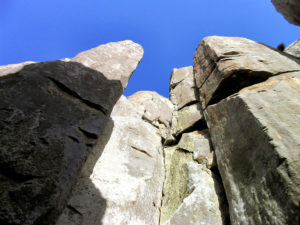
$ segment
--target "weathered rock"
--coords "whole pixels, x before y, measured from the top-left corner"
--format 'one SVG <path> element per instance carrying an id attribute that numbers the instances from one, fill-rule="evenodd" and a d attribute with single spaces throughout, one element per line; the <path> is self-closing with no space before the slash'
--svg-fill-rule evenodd
<path id="1" fill-rule="evenodd" d="M 109 121 L 109 114 L 115 103 L 121 95 L 124 87 L 119 79 L 120 77 L 125 85 L 142 56 L 141 46 L 130 42 L 126 41 L 117 43 L 110 43 L 111 50 L 119 53 L 110 53 L 121 57 L 113 59 L 117 62 L 127 57 L 131 58 L 129 66 L 120 61 L 119 75 L 114 78 L 105 68 L 101 73 L 100 65 L 94 69 L 88 68 L 80 63 L 86 56 L 91 64 L 95 64 L 97 59 L 89 56 L 98 54 L 103 47 L 82 53 L 80 59 L 37 63 L 28 62 L 18 65 L 0 66 L 0 149 L 0 218 L 1 224 L 51 224 L 65 205 L 72 186 L 76 180 L 77 175 L 88 154 L 105 130 L 106 134 L 110 134 Z M 120 44 L 123 50 L 118 52 Z M 128 44 L 128 52 L 124 51 Z M 110 67 L 106 63 L 104 68 Z M 133 52 L 136 47 L 136 53 Z"/>
<path id="2" fill-rule="evenodd" d="M 137 105 L 138 106 L 142 107 L 144 110 L 143 118 L 148 121 L 157 126 L 159 125 L 156 122 L 164 124 L 166 127 L 170 127 L 170 125 L 172 118 L 173 109 L 174 107 L 172 103 L 166 98 L 160 95 L 155 92 L 149 91 L 139 91 L 128 97 L 128 100 Z"/>
<path id="3" fill-rule="evenodd" d="M 224 193 L 222 186 L 217 179 L 214 179 L 211 172 L 195 162 L 187 162 L 186 165 L 188 173 L 188 190 L 192 193 L 182 201 L 183 202 L 175 212 L 170 219 L 165 222 L 164 225 L 183 225 L 206 224 L 221 225 L 226 224 L 227 214 L 227 210 L 224 198 L 225 198 Z"/>
<path id="4" fill-rule="evenodd" d="M 196 86 L 194 81 L 193 68 L 192 66 L 188 66 L 190 67 L 185 67 L 177 69 L 173 69 L 170 80 L 170 99 L 174 105 L 175 105 L 178 110 L 189 104 L 191 104 L 197 102 L 198 95 Z"/>
<path id="5" fill-rule="evenodd" d="M 196 131 L 188 133 L 184 133 L 181 138 L 177 146 L 181 149 L 192 152 L 194 160 L 198 161 L 200 163 L 206 165 L 209 169 L 213 166 L 215 166 L 215 162 L 214 153 L 210 143 L 210 138 L 208 130 L 204 130 L 200 131 Z"/>
<path id="6" fill-rule="evenodd" d="M 219 170 L 224 184 L 229 204 L 231 224 L 283 224 L 296 225 L 300 223 L 300 126 L 300 72 L 294 72 L 281 75 L 270 78 L 266 81 L 241 90 L 238 94 L 229 97 L 214 105 L 209 106 L 205 112 L 213 144 L 215 148 Z"/>
<path id="7" fill-rule="evenodd" d="M 294 42 L 285 49 L 284 52 L 285 52 L 296 57 L 300 58 L 300 39 L 298 39 L 298 40 Z"/>
<path id="8" fill-rule="evenodd" d="M 112 134 L 108 141 L 100 158 L 97 157 L 102 150 L 103 146 L 98 146 L 94 149 L 93 153 L 83 168 L 81 175 L 73 192 L 67 207 L 57 223 L 58 225 L 79 224 L 101 224 L 105 225 L 132 224 L 146 225 L 151 224 L 158 224 L 159 218 L 159 208 L 161 204 L 162 192 L 164 176 L 164 166 L 161 139 L 158 133 L 158 129 L 142 119 L 139 112 L 133 113 L 134 104 L 122 97 L 114 108 L 112 115 L 114 126 Z M 126 109 L 129 109 L 128 114 L 124 113 Z"/>
<path id="9" fill-rule="evenodd" d="M 80 53 L 70 61 L 78 62 L 82 64 L 87 67 L 100 72 L 104 74 L 107 79 L 112 80 L 120 80 L 124 89 L 127 87 L 128 81 L 141 59 L 143 55 L 143 47 L 135 43 L 130 40 L 125 40 L 127 41 L 113 42 L 99 46 L 90 50 Z"/>
<path id="10" fill-rule="evenodd" d="M 184 198 L 188 196 L 189 192 L 188 191 L 188 172 L 186 168 L 186 162 L 193 161 L 192 154 L 181 150 L 178 150 L 177 147 L 170 147 L 164 149 L 165 157 L 165 163 L 166 177 L 164 183 L 162 204 L 160 220 L 161 224 L 170 218 L 182 202 Z"/>
<path id="11" fill-rule="evenodd" d="M 197 124 L 204 123 L 204 117 L 203 117 L 201 108 L 200 103 L 199 103 L 188 106 L 187 106 L 182 109 L 178 111 L 174 111 L 173 113 L 172 124 L 172 134 L 174 134 L 174 136 L 177 136 L 183 132 L 185 132 L 189 130 Z"/>
<path id="12" fill-rule="evenodd" d="M 276 8 L 278 12 L 280 12 L 285 18 L 287 20 L 291 23 L 296 25 L 300 25 L 300 4 L 299 0 L 272 0 L 272 2 Z"/>
<path id="13" fill-rule="evenodd" d="M 204 110 L 209 104 L 213 104 L 228 96 L 237 92 L 243 88 L 256 83 L 262 82 L 271 76 L 292 71 L 300 71 L 300 67 L 299 62 L 288 57 L 283 53 L 265 45 L 244 38 L 234 37 L 226 37 L 212 36 L 203 39 L 198 47 L 194 57 L 194 74 L 197 86 L 199 88 L 200 96 L 200 100 Z"/>

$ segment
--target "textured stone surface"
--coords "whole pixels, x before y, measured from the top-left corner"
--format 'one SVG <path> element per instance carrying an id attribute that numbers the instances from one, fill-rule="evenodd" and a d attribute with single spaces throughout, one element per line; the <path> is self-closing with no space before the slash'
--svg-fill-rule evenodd
<path id="1" fill-rule="evenodd" d="M 89 63 L 96 62 L 97 58 L 89 57 L 91 52 L 87 51 L 74 61 L 66 60 L 41 63 L 28 62 L 17 65 L 0 66 L 0 149 L 0 224 L 47 224 L 52 222 L 65 205 L 69 193 L 78 173 L 88 154 L 96 143 L 103 130 L 109 135 L 111 129 L 108 125 L 110 121 L 109 114 L 115 103 L 121 95 L 124 87 L 121 83 L 120 78 L 126 83 L 142 56 L 141 47 L 136 44 L 136 54 L 130 65 L 126 65 L 120 62 L 120 73 L 115 79 L 111 73 L 100 72 L 100 67 L 93 69 L 84 66 L 80 62 L 85 60 L 85 56 L 89 58 Z M 102 48 L 92 50 L 92 55 L 97 54 Z M 127 56 L 125 47 L 119 55 Z M 127 41 L 118 43 L 115 45 L 126 45 Z M 131 44 L 127 52 L 134 51 Z M 118 51 L 118 46 L 111 51 Z M 111 42 L 109 46 L 115 46 Z"/>
<path id="2" fill-rule="evenodd" d="M 126 88 L 129 79 L 135 69 L 139 63 L 143 55 L 143 47 L 135 43 L 130 40 L 125 40 L 127 41 L 113 42 L 99 46 L 90 50 L 82 52 L 76 56 L 70 61 L 79 62 L 85 66 L 100 72 L 104 74 L 107 79 L 112 80 L 120 80 L 124 89 Z"/>
<path id="3" fill-rule="evenodd" d="M 184 133 L 181 138 L 178 144 L 178 148 L 183 149 L 187 151 L 193 152 L 193 158 L 200 163 L 206 165 L 209 169 L 213 166 L 215 166 L 215 162 L 214 153 L 210 143 L 210 138 L 208 130 L 203 130 L 201 131 L 196 131 L 188 133 Z"/>
<path id="4" fill-rule="evenodd" d="M 175 212 L 170 219 L 163 223 L 165 225 L 193 225 L 197 224 L 218 225 L 225 225 L 227 219 L 226 206 L 224 203 L 224 191 L 222 188 L 222 186 L 217 179 L 214 179 L 212 173 L 208 170 L 195 162 L 187 162 L 186 166 L 188 173 L 188 190 L 191 194 L 185 198 L 182 203 Z"/>
<path id="5" fill-rule="evenodd" d="M 61 225 L 74 224 L 102 224 L 113 225 L 134 224 L 139 225 L 158 224 L 159 218 L 159 207 L 161 204 L 161 198 L 164 176 L 164 168 L 161 138 L 156 128 L 141 118 L 141 114 L 133 112 L 134 105 L 123 96 L 114 108 L 112 115 L 114 123 L 113 131 L 109 140 L 105 147 L 101 157 L 97 160 L 99 154 L 102 150 L 103 146 L 96 147 L 83 169 L 79 180 L 66 207 L 57 224 Z M 128 114 L 124 113 L 128 109 Z M 99 200 L 99 192 L 101 197 Z"/>
<path id="6" fill-rule="evenodd" d="M 194 58 L 194 74 L 197 86 L 200 92 L 200 99 L 204 110 L 209 104 L 214 104 L 223 98 L 228 96 L 237 92 L 242 88 L 265 80 L 271 76 L 290 71 L 299 71 L 300 69 L 299 61 L 286 57 L 287 55 L 263 44 L 258 43 L 244 38 L 234 37 L 228 37 L 212 36 L 203 39 L 197 48 Z"/>
<path id="7" fill-rule="evenodd" d="M 229 203 L 230 215 L 232 224 L 284 224 L 295 225 L 300 223 L 300 184 L 300 112 L 300 72 L 285 74 L 270 78 L 266 81 L 241 90 L 238 94 L 227 98 L 216 104 L 208 107 L 205 113 L 216 153 L 218 165 Z"/>
<path id="8" fill-rule="evenodd" d="M 300 58 L 300 39 L 298 39 L 298 40 L 294 42 L 285 49 L 284 52 L 285 52 L 296 57 Z"/>
<path id="9" fill-rule="evenodd" d="M 190 66 L 189 67 L 185 67 L 177 69 L 173 69 L 170 81 L 170 99 L 174 105 L 175 105 L 178 110 L 189 104 L 191 104 L 197 102 L 198 95 L 196 86 L 195 85 L 193 72 L 193 68 L 194 67 Z"/>
<path id="10" fill-rule="evenodd" d="M 143 108 L 144 111 L 143 118 L 148 121 L 152 123 L 158 122 L 163 124 L 167 127 L 170 127 L 170 125 L 172 118 L 173 108 L 174 108 L 172 103 L 166 98 L 160 95 L 155 92 L 149 91 L 139 91 L 128 97 L 128 100 L 137 105 Z"/>
<path id="11" fill-rule="evenodd" d="M 174 111 L 172 121 L 172 133 L 176 136 L 182 133 L 189 130 L 198 123 L 200 123 L 204 121 L 204 116 L 203 118 L 201 107 L 199 103 L 198 104 L 194 104 L 189 106 L 187 106 L 182 109 L 178 111 Z"/>
<path id="12" fill-rule="evenodd" d="M 300 4 L 299 0 L 272 0 L 272 2 L 276 8 L 278 12 L 280 12 L 285 18 L 287 20 L 291 23 L 296 25 L 300 25 Z"/>
<path id="13" fill-rule="evenodd" d="M 165 163 L 166 177 L 164 183 L 162 204 L 160 222 L 162 224 L 171 217 L 186 196 L 189 194 L 188 189 L 188 172 L 186 168 L 186 162 L 193 161 L 192 154 L 181 150 L 178 150 L 177 147 L 170 147 L 164 149 L 165 157 Z"/>

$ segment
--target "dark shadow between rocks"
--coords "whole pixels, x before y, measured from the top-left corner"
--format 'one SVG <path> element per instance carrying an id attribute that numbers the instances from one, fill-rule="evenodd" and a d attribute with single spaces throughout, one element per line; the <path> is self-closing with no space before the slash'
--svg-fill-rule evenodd
<path id="1" fill-rule="evenodd" d="M 54 224 L 60 214 L 65 208 L 72 189 L 89 154 L 92 154 L 93 161 L 89 159 L 88 172 L 91 172 L 96 160 L 102 155 L 103 148 L 109 139 L 113 128 L 113 123 L 109 115 L 113 107 L 123 92 L 123 88 L 119 80 L 109 80 L 101 73 L 86 67 L 76 62 L 52 61 L 54 62 L 36 63 L 30 64 L 25 66 L 17 72 L 0 77 L 0 204 L 0 224 L 7 225 L 28 224 Z M 90 192 L 98 197 L 101 207 L 97 218 L 101 221 L 106 207 L 106 201 L 102 197 L 100 191 L 90 182 Z M 72 214 L 83 213 L 71 205 L 66 206 Z"/>

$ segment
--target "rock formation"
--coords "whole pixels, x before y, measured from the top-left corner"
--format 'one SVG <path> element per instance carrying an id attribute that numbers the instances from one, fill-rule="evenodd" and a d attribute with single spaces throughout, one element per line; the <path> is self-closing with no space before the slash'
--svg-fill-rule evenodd
<path id="1" fill-rule="evenodd" d="M 278 12 L 280 12 L 285 18 L 287 20 L 291 23 L 296 25 L 300 25 L 300 4 L 299 0 L 272 0 L 272 2 L 276 8 Z"/>
<path id="2" fill-rule="evenodd" d="M 1 224 L 45 224 L 52 223 L 64 207 L 68 196 L 80 170 L 92 148 L 97 144 L 98 140 L 102 135 L 111 133 L 110 118 L 110 112 L 126 86 L 128 80 L 141 59 L 143 52 L 142 47 L 130 41 L 115 42 L 81 53 L 74 58 L 42 63 L 27 62 L 17 65 L 0 66 L 0 144 L 1 148 L 0 155 L 1 176 L 0 183 L 0 220 Z M 102 145 L 108 140 L 102 139 Z"/>
<path id="3" fill-rule="evenodd" d="M 300 225 L 300 70 L 299 39 L 282 52 L 263 44 L 239 37 L 210 36 L 203 39 L 196 50 L 193 66 L 173 69 L 170 80 L 170 100 L 152 91 L 141 91 L 127 97 L 121 95 L 143 54 L 142 47 L 130 41 L 110 43 L 79 54 L 75 58 L 41 63 L 28 62 L 0 67 L 0 210 L 0 224 L 15 225 L 52 225 L 92 225 L 96 224 L 111 225 L 190 225 L 194 224 L 217 225 L 266 225 Z"/>

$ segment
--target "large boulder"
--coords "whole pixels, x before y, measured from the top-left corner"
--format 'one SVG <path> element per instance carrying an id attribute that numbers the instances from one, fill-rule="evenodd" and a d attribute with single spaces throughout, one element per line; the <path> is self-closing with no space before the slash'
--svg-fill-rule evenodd
<path id="1" fill-rule="evenodd" d="M 228 96 L 237 92 L 241 89 L 250 85 L 265 81 L 268 77 L 292 71 L 300 71 L 300 65 L 298 60 L 292 57 L 287 57 L 288 55 L 263 44 L 258 43 L 244 38 L 236 37 L 229 37 L 211 36 L 203 39 L 197 48 L 194 58 L 194 73 L 196 84 L 199 89 L 201 103 L 204 110 L 208 105 L 213 104 Z"/>
<path id="2" fill-rule="evenodd" d="M 130 41 L 111 43 L 80 54 L 73 59 L 66 59 L 57 61 L 41 63 L 28 62 L 17 65 L 10 65 L 0 67 L 0 157 L 0 218 L 1 224 L 48 224 L 53 222 L 65 205 L 69 194 L 79 172 L 89 153 L 103 133 L 108 136 L 111 132 L 110 112 L 126 86 L 128 80 L 141 59 L 143 50 L 141 46 Z"/>
<path id="3" fill-rule="evenodd" d="M 300 72 L 292 72 L 270 78 L 264 82 L 245 88 L 236 94 L 226 98 L 218 103 L 208 107 L 205 112 L 213 144 L 215 148 L 218 165 L 228 199 L 230 212 L 231 224 L 253 224 L 257 225 L 270 224 L 283 224 L 296 225 L 300 224 L 300 126 Z"/>
<path id="4" fill-rule="evenodd" d="M 135 110 L 135 104 L 128 100 L 123 95 L 116 105 L 112 113 L 112 117 L 114 124 L 113 130 L 106 145 L 102 154 L 103 147 L 102 143 L 95 147 L 81 172 L 80 178 L 72 193 L 71 197 L 63 213 L 59 219 L 56 225 L 91 224 L 115 225 L 130 224 L 140 224 L 138 225 L 158 224 L 159 218 L 163 184 L 165 170 L 164 172 L 163 150 L 160 136 L 157 128 L 142 119 L 143 111 Z"/>
<path id="5" fill-rule="evenodd" d="M 280 12 L 285 18 L 287 20 L 291 23 L 296 25 L 300 25 L 300 4 L 299 0 L 272 0 L 272 2 L 276 8 L 278 12 Z"/>

